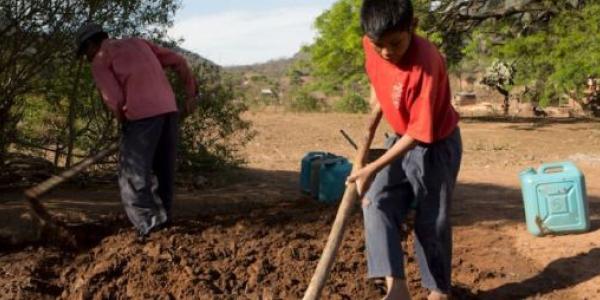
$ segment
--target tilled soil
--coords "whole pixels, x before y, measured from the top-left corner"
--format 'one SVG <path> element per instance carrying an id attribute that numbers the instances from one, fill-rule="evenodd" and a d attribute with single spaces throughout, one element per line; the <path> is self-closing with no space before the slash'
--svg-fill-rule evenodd
<path id="1" fill-rule="evenodd" d="M 308 200 L 302 200 L 298 203 L 290 203 L 258 212 L 233 214 L 225 217 L 199 216 L 196 221 L 181 220 L 169 228 L 155 233 L 144 243 L 138 242 L 132 230 L 123 230 L 102 240 L 98 245 L 81 253 L 64 251 L 50 247 L 31 247 L 0 258 L 3 274 L 0 278 L 2 295 L 8 299 L 58 298 L 63 299 L 103 299 L 110 298 L 161 299 L 210 298 L 222 299 L 290 299 L 301 298 L 319 258 L 335 212 L 332 207 L 316 205 Z M 383 295 L 382 283 L 363 280 L 366 270 L 361 218 L 357 213 L 353 219 L 324 294 L 325 299 L 373 299 Z M 424 291 L 418 291 L 417 270 L 411 253 L 407 258 L 410 282 L 417 295 L 424 296 Z M 456 293 L 461 299 L 472 297 L 469 291 L 457 287 Z M 463 264 L 459 259 L 456 268 Z M 405 245 L 413 243 L 411 238 Z"/>
<path id="2" fill-rule="evenodd" d="M 332 128 L 342 123 L 352 133 L 360 132 L 361 117 L 341 115 L 251 115 L 260 134 L 248 148 L 249 168 L 232 175 L 235 179 L 228 185 L 192 191 L 179 190 L 175 223 L 172 227 L 153 233 L 145 243 L 139 243 L 124 216 L 115 188 L 65 189 L 49 196 L 48 207 L 68 220 L 72 214 L 85 222 L 75 229 L 86 240 L 78 250 L 62 248 L 49 241 L 0 249 L 0 299 L 297 299 L 302 297 L 318 261 L 336 212 L 336 207 L 320 204 L 297 193 L 298 159 L 306 150 L 328 150 L 350 156 L 351 152 Z M 456 299 L 600 299 L 600 271 L 594 267 L 600 259 L 600 216 L 600 187 L 594 178 L 600 177 L 594 158 L 599 156 L 600 127 L 595 124 L 552 124 L 468 123 L 463 125 L 465 156 L 452 210 L 454 228 L 453 293 Z M 516 174 L 524 167 L 574 156 L 587 175 L 592 231 L 588 234 L 537 238 L 527 233 L 523 220 L 522 202 Z M 322 299 L 379 299 L 384 291 L 382 282 L 366 280 L 366 265 L 361 211 L 356 208 Z M 427 292 L 420 287 L 419 276 L 412 249 L 412 235 L 408 234 L 403 244 L 406 254 L 407 279 L 414 299 L 423 299 Z M 20 225 L 18 216 L 27 211 L 15 192 L 0 200 L 0 216 L 16 218 L 3 226 Z M 546 143 L 555 139 L 563 136 L 563 143 L 555 143 L 550 151 Z M 320 124 L 309 130 L 296 131 L 303 124 Z"/>
<path id="3" fill-rule="evenodd" d="M 200 215 L 192 220 L 179 220 L 171 227 L 152 234 L 145 243 L 138 242 L 132 230 L 128 229 L 124 219 L 103 220 L 105 224 L 115 224 L 114 233 L 103 237 L 90 232 L 91 240 L 101 240 L 90 248 L 76 251 L 47 246 L 31 247 L 0 257 L 0 294 L 7 299 L 192 299 L 297 299 L 302 297 L 317 263 L 335 214 L 335 207 L 317 204 L 307 198 L 256 210 L 248 211 L 244 208 L 226 215 Z M 506 299 L 510 296 L 532 296 L 526 287 L 502 288 L 484 292 L 479 288 L 482 283 L 501 282 L 535 273 L 536 268 L 529 266 L 526 258 L 520 256 L 510 245 L 510 238 L 489 235 L 487 230 L 465 230 L 459 228 L 455 231 L 456 243 L 453 275 L 457 283 L 452 292 L 457 299 Z M 323 295 L 324 299 L 377 299 L 383 295 L 383 282 L 365 280 L 366 268 L 361 214 L 357 211 L 352 219 L 337 261 Z M 412 234 L 402 243 L 407 253 L 407 273 L 412 294 L 417 300 L 426 297 L 426 291 L 420 288 L 418 271 L 412 251 Z M 493 257 L 485 256 L 491 248 L 497 252 Z M 112 232 L 105 229 L 104 235 Z"/>

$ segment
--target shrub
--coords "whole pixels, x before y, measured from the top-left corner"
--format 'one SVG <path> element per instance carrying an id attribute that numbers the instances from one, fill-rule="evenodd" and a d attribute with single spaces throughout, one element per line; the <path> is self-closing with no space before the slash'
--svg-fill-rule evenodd
<path id="1" fill-rule="evenodd" d="M 325 106 L 320 100 L 315 97 L 306 89 L 300 89 L 293 93 L 291 100 L 289 104 L 289 109 L 296 112 L 316 112 L 324 110 Z"/>
<path id="2" fill-rule="evenodd" d="M 186 172 L 194 172 L 220 169 L 226 166 L 235 166 L 245 162 L 238 152 L 254 137 L 255 133 L 251 128 L 251 123 L 243 119 L 242 114 L 249 109 L 242 100 L 237 102 L 233 84 L 230 80 L 222 78 L 219 69 L 212 66 L 200 66 L 195 69 L 200 85 L 200 97 L 199 106 L 195 113 L 190 116 L 183 122 L 180 133 L 179 158 L 179 171 Z M 177 88 L 179 101 L 183 99 L 182 88 Z"/>
<path id="3" fill-rule="evenodd" d="M 353 94 L 348 94 L 344 96 L 339 100 L 335 103 L 334 107 L 336 112 L 353 113 L 364 113 L 368 112 L 370 108 L 368 102 L 361 96 L 357 94 L 351 93 Z"/>

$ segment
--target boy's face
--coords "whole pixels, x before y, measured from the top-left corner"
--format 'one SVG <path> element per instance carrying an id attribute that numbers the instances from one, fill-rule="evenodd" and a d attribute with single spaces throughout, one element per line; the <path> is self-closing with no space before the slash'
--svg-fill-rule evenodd
<path id="1" fill-rule="evenodd" d="M 382 58 L 391 63 L 396 64 L 400 63 L 400 62 L 406 53 L 410 45 L 413 33 L 414 33 L 417 23 L 415 18 L 408 30 L 402 31 L 394 31 L 387 33 L 378 41 L 368 38 L 375 50 Z"/>

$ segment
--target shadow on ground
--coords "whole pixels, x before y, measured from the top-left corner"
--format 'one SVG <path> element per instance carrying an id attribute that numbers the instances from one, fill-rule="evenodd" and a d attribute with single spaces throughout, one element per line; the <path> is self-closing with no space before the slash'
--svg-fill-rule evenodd
<path id="1" fill-rule="evenodd" d="M 542 295 L 576 286 L 593 278 L 600 275 L 600 269 L 596 267 L 598 261 L 600 261 L 600 248 L 596 248 L 587 252 L 572 257 L 557 259 L 549 264 L 538 274 L 524 281 L 508 283 L 496 288 L 476 295 L 482 299 L 522 299 Z M 577 276 L 565 272 L 565 270 L 580 270 L 587 269 L 590 271 Z M 599 291 L 590 291 L 591 296 Z"/>
<path id="2" fill-rule="evenodd" d="M 243 169 L 234 174 L 228 185 L 200 190 L 187 190 L 180 187 L 175 205 L 175 228 L 168 233 L 180 236 L 202 236 L 207 229 L 222 228 L 224 233 L 240 226 L 252 232 L 251 236 L 259 240 L 267 235 L 283 241 L 287 239 L 299 241 L 322 240 L 328 231 L 337 211 L 337 206 L 317 203 L 298 192 L 298 172 Z M 93 191 L 79 190 L 61 190 L 51 195 L 46 202 L 53 212 L 68 220 L 69 216 L 76 216 L 80 226 L 77 230 L 90 233 L 84 252 L 98 245 L 103 239 L 131 229 L 122 211 L 115 188 L 106 188 Z M 471 286 L 458 285 L 453 288 L 457 299 L 513 299 L 545 294 L 574 286 L 600 274 L 600 270 L 575 277 L 564 273 L 564 269 L 575 269 L 588 268 L 600 259 L 600 249 L 595 249 L 573 257 L 557 259 L 539 273 L 522 280 L 502 284 L 496 288 L 482 292 Z M 452 213 L 454 224 L 461 227 L 478 226 L 483 222 L 496 222 L 517 224 L 525 222 L 520 190 L 489 184 L 460 183 L 457 188 Z M 0 204 L 0 220 L 6 219 L 7 214 L 18 215 L 26 213 L 27 209 L 20 199 L 8 200 Z M 358 208 L 354 214 L 349 236 L 353 237 L 353 245 L 357 245 L 354 254 L 361 256 L 361 217 Z M 0 245 L 0 257 L 15 253 L 31 246 L 48 247 L 51 241 L 33 243 L 22 243 L 16 246 Z M 600 198 L 590 197 L 590 207 L 594 231 L 600 227 Z M 2 224 L 2 228 L 22 226 L 22 218 L 13 218 L 10 224 Z M 311 248 L 311 264 L 315 264 L 314 254 L 319 253 L 320 248 Z M 360 256 L 357 261 L 365 260 Z M 316 229 L 321 233 L 312 233 Z"/>
<path id="3" fill-rule="evenodd" d="M 455 193 L 452 213 L 454 225 L 463 226 L 469 226 L 480 222 L 489 221 L 499 221 L 525 223 L 525 216 L 522 197 L 520 190 L 491 184 L 469 183 L 459 183 L 456 189 Z M 600 229 L 600 198 L 589 196 L 588 199 L 592 231 Z"/>
<path id="4" fill-rule="evenodd" d="M 600 119 L 598 118 L 558 118 L 544 117 L 546 118 L 538 117 L 517 117 L 491 116 L 483 116 L 479 117 L 462 117 L 461 121 L 465 123 L 500 123 L 523 124 L 529 124 L 533 123 L 541 127 L 548 125 L 555 124 L 574 124 L 593 123 L 597 123 Z"/>
<path id="5" fill-rule="evenodd" d="M 233 218 L 242 218 L 246 215 L 256 212 L 267 212 L 267 208 L 279 208 L 275 216 L 265 215 L 272 226 L 293 218 L 313 222 L 315 218 L 326 216 L 333 218 L 338 206 L 322 204 L 312 200 L 298 191 L 298 173 L 289 171 L 268 171 L 253 169 L 241 169 L 231 175 L 230 185 L 200 190 L 189 190 L 185 188 L 179 188 L 174 208 L 174 214 L 177 219 L 196 218 L 213 218 L 217 216 L 229 216 Z M 483 222 L 505 222 L 524 223 L 524 212 L 520 190 L 491 184 L 467 183 L 459 183 L 455 191 L 452 213 L 454 226 L 468 226 Z M 119 224 L 127 226 L 116 187 L 104 186 L 92 190 L 72 189 L 56 191 L 43 201 L 50 212 L 68 221 L 70 217 L 77 219 L 77 223 L 83 223 L 86 219 L 92 224 L 96 224 L 108 215 L 119 215 Z M 11 227 L 22 228 L 21 222 L 29 222 L 27 206 L 18 193 L 11 193 L 0 205 L 0 225 L 2 235 L 6 236 Z M 589 197 L 590 214 L 592 221 L 592 230 L 600 229 L 600 198 Z"/>

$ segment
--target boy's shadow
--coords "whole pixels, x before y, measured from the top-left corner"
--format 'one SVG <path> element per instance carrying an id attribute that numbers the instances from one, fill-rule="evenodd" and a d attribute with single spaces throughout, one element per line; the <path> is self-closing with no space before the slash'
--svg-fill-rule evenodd
<path id="1" fill-rule="evenodd" d="M 595 248 L 586 253 L 571 257 L 558 259 L 551 263 L 539 274 L 522 282 L 507 283 L 497 288 L 480 293 L 477 297 L 483 299 L 522 299 L 538 295 L 544 295 L 556 291 L 566 289 L 587 281 L 599 275 L 600 275 L 600 269 L 596 266 L 600 259 L 600 248 Z"/>

